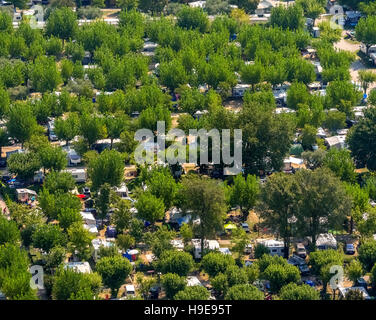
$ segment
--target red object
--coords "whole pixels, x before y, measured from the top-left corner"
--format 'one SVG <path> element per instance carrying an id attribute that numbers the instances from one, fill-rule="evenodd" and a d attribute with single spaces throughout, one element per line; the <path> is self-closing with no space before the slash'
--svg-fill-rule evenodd
<path id="1" fill-rule="evenodd" d="M 81 194 L 78 194 L 77 197 L 82 199 L 85 198 L 85 195 Z"/>

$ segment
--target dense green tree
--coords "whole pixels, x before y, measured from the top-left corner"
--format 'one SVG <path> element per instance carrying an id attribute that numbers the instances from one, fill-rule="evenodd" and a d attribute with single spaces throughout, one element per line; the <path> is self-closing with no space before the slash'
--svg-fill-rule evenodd
<path id="1" fill-rule="evenodd" d="M 346 274 L 349 280 L 351 280 L 353 283 L 355 287 L 357 282 L 357 281 L 363 274 L 363 269 L 361 263 L 357 260 L 352 260 L 346 269 Z"/>
<path id="2" fill-rule="evenodd" d="M 193 267 L 194 263 L 192 256 L 188 252 L 178 251 L 173 250 L 171 251 L 167 251 L 163 253 L 157 263 L 158 267 L 162 273 L 175 273 L 181 276 L 186 276 Z"/>
<path id="3" fill-rule="evenodd" d="M 8 171 L 11 173 L 16 174 L 19 178 L 24 180 L 29 181 L 34 177 L 35 172 L 41 168 L 40 158 L 33 152 L 28 153 L 18 153 L 12 154 L 9 158 L 7 162 Z"/>
<path id="4" fill-rule="evenodd" d="M 285 285 L 292 283 L 297 283 L 300 279 L 300 273 L 298 267 L 287 264 L 283 266 L 279 264 L 270 264 L 264 271 L 262 275 L 263 278 L 269 280 L 270 286 L 272 292 L 277 292 Z"/>
<path id="5" fill-rule="evenodd" d="M 95 238 L 83 225 L 82 222 L 73 222 L 70 226 L 67 231 L 69 238 L 68 248 L 70 249 L 71 253 L 78 257 L 78 259 L 83 260 L 88 260 L 92 254 L 91 249 L 92 249 L 92 245 L 91 241 Z"/>
<path id="6" fill-rule="evenodd" d="M 215 235 L 216 231 L 222 229 L 222 220 L 225 209 L 225 201 L 224 188 L 215 181 L 204 177 L 192 175 L 194 176 L 185 176 L 182 181 L 182 185 L 179 192 L 182 200 L 180 206 L 184 210 L 190 210 L 192 218 L 200 218 L 200 223 L 195 229 L 201 240 L 201 255 L 204 256 L 204 239 L 207 239 Z"/>
<path id="7" fill-rule="evenodd" d="M 207 16 L 201 8 L 191 8 L 187 6 L 185 6 L 178 12 L 177 17 L 177 23 L 179 27 L 187 29 L 197 29 L 202 33 L 206 32 L 208 30 L 209 26 L 209 20 Z"/>
<path id="8" fill-rule="evenodd" d="M 58 172 L 62 170 L 66 167 L 67 163 L 66 152 L 60 147 L 48 146 L 38 150 L 38 155 L 40 159 L 41 165 L 44 169 L 45 170 L 51 170 L 58 171 Z"/>
<path id="9" fill-rule="evenodd" d="M 31 108 L 27 104 L 21 103 L 15 103 L 11 108 L 9 112 L 7 126 L 8 131 L 9 135 L 15 139 L 22 144 L 31 138 L 37 127 L 37 123 L 35 117 L 33 116 Z"/>
<path id="10" fill-rule="evenodd" d="M 140 219 L 143 219 L 153 224 L 158 220 L 163 219 L 165 212 L 165 207 L 162 199 L 156 197 L 149 192 L 144 192 L 138 199 L 137 203 L 134 205 L 137 210 L 137 214 Z"/>
<path id="11" fill-rule="evenodd" d="M 164 204 L 165 208 L 168 209 L 173 205 L 177 192 L 177 185 L 171 174 L 170 170 L 158 170 L 152 173 L 152 174 L 146 183 L 148 187 L 148 191 L 152 194 L 158 198 L 162 199 Z"/>
<path id="12" fill-rule="evenodd" d="M 254 286 L 247 284 L 239 284 L 230 288 L 227 293 L 225 297 L 226 300 L 264 300 L 264 296 L 263 292 L 262 292 Z"/>
<path id="13" fill-rule="evenodd" d="M 206 300 L 209 298 L 210 294 L 208 290 L 204 287 L 199 285 L 194 285 L 196 286 L 188 286 L 183 290 L 180 291 L 174 296 L 174 300 Z"/>
<path id="14" fill-rule="evenodd" d="M 74 13 L 70 8 L 59 8 L 54 10 L 49 17 L 47 21 L 46 28 L 46 32 L 48 35 L 52 35 L 60 38 L 64 40 L 67 40 L 74 37 L 77 31 L 78 27 L 77 17 L 75 11 Z"/>
<path id="15" fill-rule="evenodd" d="M 210 277 L 214 277 L 220 273 L 224 273 L 227 269 L 230 266 L 235 265 L 235 261 L 231 256 L 227 255 L 223 255 L 222 253 L 216 252 L 210 252 L 204 256 L 201 262 L 201 265 L 204 270 Z"/>
<path id="16" fill-rule="evenodd" d="M 232 187 L 231 185 L 230 192 L 229 201 L 232 207 L 233 206 L 239 205 L 245 219 L 248 215 L 249 211 L 253 208 L 256 203 L 260 190 L 259 189 L 259 183 L 255 175 L 248 175 L 246 179 L 240 174 L 234 178 L 234 183 Z"/>
<path id="17" fill-rule="evenodd" d="M 303 235 L 310 235 L 312 239 L 312 243 L 315 247 L 318 234 L 325 232 L 328 228 L 335 229 L 341 228 L 345 217 L 350 215 L 351 209 L 351 201 L 339 179 L 332 174 L 328 169 L 319 168 L 314 171 L 302 170 L 296 173 L 295 176 L 300 190 L 297 197 L 299 199 L 297 203 L 298 206 L 296 215 L 297 219 L 297 233 Z"/>
<path id="18" fill-rule="evenodd" d="M 367 52 L 369 48 L 369 47 L 374 44 L 376 43 L 376 17 L 374 16 L 367 16 L 369 17 L 361 18 L 359 21 L 356 27 L 356 38 L 367 46 Z"/>
<path id="19" fill-rule="evenodd" d="M 362 243 L 358 250 L 359 256 L 359 260 L 362 264 L 365 271 L 370 271 L 375 264 L 376 262 L 376 241 L 373 240 Z"/>
<path id="20" fill-rule="evenodd" d="M 120 233 L 122 232 L 129 227 L 131 222 L 132 216 L 132 214 L 130 210 L 130 205 L 129 201 L 121 199 L 116 203 L 114 212 L 111 216 L 111 221 L 115 226 L 117 231 Z"/>
<path id="21" fill-rule="evenodd" d="M 323 126 L 328 129 L 332 132 L 336 132 L 336 130 L 344 128 L 346 124 L 346 113 L 335 110 L 331 110 L 333 111 L 328 111 L 326 118 L 323 123 Z"/>
<path id="22" fill-rule="evenodd" d="M 103 279 L 103 283 L 111 289 L 112 295 L 116 297 L 118 291 L 120 287 L 125 281 L 127 277 L 130 273 L 132 269 L 132 267 L 129 261 L 120 256 L 116 256 L 114 257 L 106 257 L 102 258 L 97 262 L 96 269 Z"/>
<path id="23" fill-rule="evenodd" d="M 301 7 L 297 5 L 289 6 L 286 7 L 282 6 L 274 7 L 271 12 L 270 23 L 273 26 L 277 26 L 286 29 L 295 30 L 303 28 L 304 22 L 303 11 Z"/>
<path id="24" fill-rule="evenodd" d="M 37 228 L 33 234 L 32 237 L 34 247 L 42 249 L 44 251 L 49 252 L 53 247 L 58 246 L 65 246 L 67 242 L 66 236 L 57 225 L 47 225 L 42 225 Z"/>
<path id="25" fill-rule="evenodd" d="M 58 214 L 59 225 L 65 230 L 69 230 L 68 229 L 73 223 L 78 222 L 82 222 L 82 217 L 80 213 L 73 209 L 69 209 L 62 208 L 60 212 Z"/>
<path id="26" fill-rule="evenodd" d="M 102 285 L 102 279 L 98 273 L 80 273 L 68 268 L 69 269 L 65 269 L 61 268 L 57 272 L 54 278 L 52 290 L 52 295 L 54 300 L 77 300 L 75 299 L 85 291 L 85 300 L 93 300 L 98 297 L 99 290 Z"/>
<path id="27" fill-rule="evenodd" d="M 184 290 L 186 286 L 186 281 L 184 277 L 182 277 L 175 273 L 168 273 L 162 276 L 162 285 L 166 293 L 166 297 L 170 299 L 171 299 L 180 291 Z"/>
<path id="28" fill-rule="evenodd" d="M 61 83 L 61 77 L 55 61 L 52 57 L 39 56 L 36 59 L 34 64 L 32 65 L 30 73 L 30 79 L 32 82 L 33 89 L 40 92 L 52 91 L 55 90 L 57 86 Z"/>
<path id="29" fill-rule="evenodd" d="M 296 195 L 298 188 L 293 176 L 282 173 L 277 173 L 268 179 L 261 192 L 261 200 L 260 202 L 261 216 L 265 225 L 278 233 L 284 239 L 284 255 L 286 259 L 289 255 L 290 238 L 293 236 L 293 218 L 296 211 Z"/>
<path id="30" fill-rule="evenodd" d="M 118 152 L 114 150 L 105 150 L 98 156 L 90 161 L 88 169 L 88 173 L 90 178 L 92 182 L 92 186 L 93 190 L 97 190 L 99 187 L 105 183 L 107 183 L 111 186 L 119 186 L 123 178 L 124 174 L 124 161 L 122 155 Z"/>
<path id="31" fill-rule="evenodd" d="M 331 148 L 326 154 L 324 160 L 324 165 L 333 171 L 334 174 L 344 181 L 351 183 L 355 182 L 356 177 L 355 168 L 354 164 L 348 151 L 344 149 L 343 150 L 339 150 L 335 148 Z"/>
<path id="32" fill-rule="evenodd" d="M 75 185 L 75 181 L 71 174 L 68 172 L 64 172 L 50 171 L 46 177 L 44 181 L 44 185 L 43 186 L 52 193 L 56 193 L 56 192 L 60 191 L 65 193 L 74 189 Z"/>
<path id="33" fill-rule="evenodd" d="M 376 170 L 376 156 L 374 143 L 376 134 L 375 126 L 376 120 L 376 109 L 370 108 L 364 112 L 365 117 L 359 121 L 359 123 L 352 127 L 349 132 L 347 138 L 347 142 L 351 151 L 352 155 L 355 159 L 357 164 L 361 166 L 365 166 L 371 170 Z"/>
<path id="34" fill-rule="evenodd" d="M 279 295 L 282 300 L 319 300 L 319 292 L 314 288 L 306 284 L 298 285 L 295 283 L 289 283 L 281 288 L 280 293 Z"/>
<path id="35" fill-rule="evenodd" d="M 13 221 L 8 221 L 5 217 L 1 216 L 0 217 L 0 245 L 2 245 L 6 243 L 10 243 L 15 244 L 20 240 L 20 233 L 15 222 Z"/>

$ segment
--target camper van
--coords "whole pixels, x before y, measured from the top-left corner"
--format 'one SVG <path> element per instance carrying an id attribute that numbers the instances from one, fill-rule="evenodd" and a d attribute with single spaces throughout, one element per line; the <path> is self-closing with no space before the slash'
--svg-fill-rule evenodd
<path id="1" fill-rule="evenodd" d="M 69 172 L 77 183 L 81 183 L 86 182 L 87 177 L 86 176 L 86 170 L 84 169 L 67 169 L 63 171 L 65 172 Z"/>
<path id="2" fill-rule="evenodd" d="M 271 240 L 258 240 L 257 243 L 260 244 L 261 244 L 268 248 L 270 252 L 270 255 L 274 256 L 275 255 L 281 256 L 283 257 L 285 252 L 284 252 L 285 250 L 283 241 Z"/>

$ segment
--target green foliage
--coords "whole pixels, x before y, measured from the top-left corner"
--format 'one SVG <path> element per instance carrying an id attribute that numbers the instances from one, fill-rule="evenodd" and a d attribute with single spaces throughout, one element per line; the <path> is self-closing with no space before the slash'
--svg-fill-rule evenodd
<path id="1" fill-rule="evenodd" d="M 4 245 L 0 246 L 0 289 L 7 298 L 9 300 L 37 300 L 36 293 L 30 286 L 31 274 L 28 269 L 29 261 L 26 250 L 20 249 L 18 245 L 8 243 Z"/>
<path id="2" fill-rule="evenodd" d="M 93 300 L 98 296 L 99 290 L 102 285 L 102 280 L 98 273 L 81 273 L 74 271 L 70 269 L 66 269 L 60 268 L 57 272 L 53 282 L 52 295 L 54 300 L 74 300 L 85 293 L 85 300 Z"/>
<path id="3" fill-rule="evenodd" d="M 156 197 L 149 192 L 144 192 L 138 199 L 137 203 L 134 205 L 137 210 L 137 214 L 140 219 L 143 219 L 151 223 L 153 223 L 163 218 L 165 214 L 165 207 L 162 199 Z"/>
<path id="4" fill-rule="evenodd" d="M 105 150 L 97 157 L 92 159 L 89 164 L 88 170 L 88 174 L 92 182 L 92 186 L 93 190 L 97 190 L 99 187 L 105 183 L 107 183 L 111 186 L 119 186 L 123 178 L 124 174 L 124 163 L 123 156 L 118 152 L 114 150 Z"/>
<path id="5" fill-rule="evenodd" d="M 363 274 L 363 269 L 361 263 L 357 260 L 352 260 L 350 264 L 347 266 L 346 270 L 346 274 L 349 280 L 351 280 L 356 286 L 357 281 Z"/>
<path id="6" fill-rule="evenodd" d="M 234 178 L 234 183 L 229 192 L 230 192 L 229 201 L 231 206 L 239 205 L 244 216 L 247 217 L 249 211 L 255 204 L 258 197 L 260 191 L 259 188 L 259 183 L 255 175 L 247 175 L 246 179 L 240 174 Z"/>
<path id="7" fill-rule="evenodd" d="M 170 170 L 167 168 L 160 170 L 154 170 L 146 182 L 146 183 L 151 194 L 162 200 L 166 209 L 169 209 L 173 204 L 176 196 L 177 190 L 177 185 L 171 174 Z"/>
<path id="8" fill-rule="evenodd" d="M 167 298 L 171 299 L 180 291 L 184 290 L 186 287 L 186 282 L 185 278 L 178 275 L 179 274 L 172 273 L 168 273 L 162 276 L 162 285 L 166 293 Z"/>
<path id="9" fill-rule="evenodd" d="M 254 286 L 247 284 L 239 284 L 230 288 L 227 293 L 225 297 L 226 300 L 264 300 L 264 294 L 258 289 Z"/>
<path id="10" fill-rule="evenodd" d="M 347 142 L 351 151 L 352 155 L 360 166 L 365 166 L 371 170 L 376 170 L 376 155 L 375 151 L 374 138 L 376 135 L 375 125 L 376 117 L 376 111 L 374 108 L 370 108 L 364 112 L 365 117 L 359 121 L 356 125 L 351 128 L 348 134 L 347 138 Z"/>
<path id="11" fill-rule="evenodd" d="M 132 267 L 129 261 L 120 256 L 113 257 L 106 257 L 102 258 L 97 262 L 96 269 L 103 279 L 103 283 L 111 289 L 113 295 L 115 295 L 120 287 L 125 281 L 126 277 L 128 276 L 132 269 Z"/>
<path id="12" fill-rule="evenodd" d="M 293 282 L 297 283 L 300 279 L 300 273 L 298 267 L 287 264 L 284 267 L 280 264 L 270 264 L 264 271 L 262 277 L 270 281 L 270 287 L 272 292 L 278 292 L 283 286 Z"/>
<path id="13" fill-rule="evenodd" d="M 270 254 L 270 250 L 265 246 L 262 244 L 257 244 L 254 249 L 254 255 L 255 259 L 260 259 L 264 254 L 268 255 Z"/>
<path id="14" fill-rule="evenodd" d="M 77 18 L 76 14 L 69 8 L 58 8 L 53 11 L 47 20 L 46 31 L 47 35 L 52 35 L 60 38 L 64 40 L 67 40 L 74 37 L 77 31 L 78 27 Z"/>
<path id="15" fill-rule="evenodd" d="M 30 79 L 32 83 L 34 90 L 40 92 L 53 91 L 61 82 L 61 77 L 59 72 L 57 68 L 55 60 L 51 57 L 40 56 L 36 58 L 34 65 L 33 63 L 30 73 Z"/>
<path id="16" fill-rule="evenodd" d="M 298 285 L 295 283 L 289 283 L 281 288 L 280 293 L 279 295 L 282 300 L 319 300 L 319 292 L 314 288 L 306 284 Z"/>
<path id="17" fill-rule="evenodd" d="M 7 164 L 9 172 L 16 174 L 19 178 L 27 181 L 33 178 L 36 171 L 40 169 L 41 165 L 39 157 L 34 153 L 16 153 L 11 155 L 8 160 Z"/>
<path id="18" fill-rule="evenodd" d="M 42 249 L 44 251 L 49 252 L 53 247 L 60 246 L 65 246 L 67 243 L 67 238 L 65 234 L 61 230 L 57 225 L 44 224 L 37 227 L 35 231 L 32 236 L 32 239 L 34 247 Z"/>
<path id="19" fill-rule="evenodd" d="M 70 209 L 62 208 L 58 215 L 59 225 L 65 230 L 67 230 L 73 223 L 78 222 L 82 222 L 82 217 L 80 213 L 73 209 Z"/>
<path id="20" fill-rule="evenodd" d="M 235 260 L 229 255 L 223 255 L 222 253 L 218 252 L 210 252 L 204 256 L 201 262 L 201 265 L 203 269 L 210 277 L 214 277 L 220 273 L 225 273 L 229 266 L 235 265 Z"/>
<path id="21" fill-rule="evenodd" d="M 131 235 L 127 234 L 121 234 L 117 236 L 116 242 L 119 248 L 120 248 L 125 251 L 135 245 L 135 240 Z"/>
<path id="22" fill-rule="evenodd" d="M 60 191 L 64 193 L 74 189 L 75 185 L 75 181 L 71 174 L 68 172 L 59 172 L 51 170 L 45 178 L 43 186 L 50 192 L 55 193 Z"/>
<path id="23" fill-rule="evenodd" d="M 331 249 L 328 250 L 311 252 L 313 253 L 310 254 L 310 259 L 309 264 L 311 265 L 311 269 L 314 274 L 319 275 L 320 275 L 323 269 L 324 268 L 329 266 L 338 265 L 342 266 L 343 264 L 343 258 L 344 260 L 343 254 L 338 251 Z"/>
<path id="24" fill-rule="evenodd" d="M 111 218 L 111 223 L 115 225 L 116 229 L 119 233 L 122 232 L 130 226 L 131 221 L 132 217 L 132 213 L 130 211 L 130 206 L 129 201 L 125 200 L 119 200 L 116 205 L 115 210 L 112 215 Z"/>
<path id="25" fill-rule="evenodd" d="M 359 254 L 359 260 L 362 264 L 365 271 L 370 271 L 376 262 L 376 241 L 372 240 L 362 243 L 362 244 L 359 248 L 358 252 Z"/>
<path id="26" fill-rule="evenodd" d="M 209 26 L 209 21 L 207 16 L 203 11 L 201 8 L 191 8 L 187 6 L 185 6 L 178 12 L 177 17 L 177 23 L 179 27 L 187 29 L 197 29 L 202 33 L 206 32 L 208 30 Z"/>
<path id="27" fill-rule="evenodd" d="M 199 285 L 194 285 L 196 286 L 191 286 L 187 287 L 183 290 L 178 292 L 174 297 L 174 300 L 208 300 L 210 294 L 208 290 L 204 287 Z"/>
<path id="28" fill-rule="evenodd" d="M 346 114 L 343 112 L 332 110 L 334 111 L 328 111 L 326 118 L 323 123 L 324 127 L 328 129 L 333 132 L 337 131 L 336 130 L 344 128 L 346 124 Z"/>
<path id="29" fill-rule="evenodd" d="M 5 217 L 1 216 L 0 217 L 0 245 L 3 245 L 7 243 L 14 244 L 16 244 L 20 239 L 20 233 L 17 227 L 17 224 L 13 221 L 8 221 Z"/>
<path id="30" fill-rule="evenodd" d="M 31 108 L 27 104 L 23 103 L 17 103 L 12 106 L 9 112 L 8 117 L 7 127 L 9 135 L 14 138 L 22 144 L 30 139 L 33 134 L 36 130 L 37 126 L 36 120 L 32 113 Z"/>
<path id="31" fill-rule="evenodd" d="M 69 239 L 68 247 L 71 253 L 75 255 L 78 259 L 83 260 L 87 260 L 91 257 L 92 253 L 92 245 L 91 241 L 95 238 L 87 229 L 85 229 L 81 221 L 77 222 L 73 222 L 69 227 L 67 231 Z"/>
<path id="32" fill-rule="evenodd" d="M 167 251 L 162 254 L 159 259 L 157 263 L 158 269 L 163 273 L 175 273 L 181 276 L 186 276 L 193 269 L 194 263 L 192 256 L 188 253 L 183 251 L 177 251 L 173 250 L 171 251 Z"/>
<path id="33" fill-rule="evenodd" d="M 286 7 L 282 6 L 274 7 L 271 12 L 270 23 L 273 26 L 277 26 L 286 29 L 295 30 L 303 28 L 304 24 L 303 11 L 300 6 L 294 5 Z"/>
<path id="34" fill-rule="evenodd" d="M 355 182 L 356 176 L 355 170 L 355 166 L 349 152 L 345 149 L 339 150 L 335 148 L 331 148 L 326 154 L 324 160 L 324 165 L 328 167 L 337 176 L 342 180 L 350 183 Z"/>

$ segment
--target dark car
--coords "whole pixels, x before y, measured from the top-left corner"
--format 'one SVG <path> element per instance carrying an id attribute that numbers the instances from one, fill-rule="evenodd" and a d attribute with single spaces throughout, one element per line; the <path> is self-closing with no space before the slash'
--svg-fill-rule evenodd
<path id="1" fill-rule="evenodd" d="M 353 243 L 347 243 L 345 249 L 345 253 L 348 255 L 354 255 L 355 253 L 355 247 Z"/>
<path id="2" fill-rule="evenodd" d="M 149 299 L 154 300 L 158 300 L 160 291 L 160 287 L 156 286 L 154 287 L 152 287 L 149 292 Z"/>
<path id="3" fill-rule="evenodd" d="M 0 161 L 0 167 L 6 167 L 7 163 L 7 159 L 5 158 L 1 158 Z"/>

